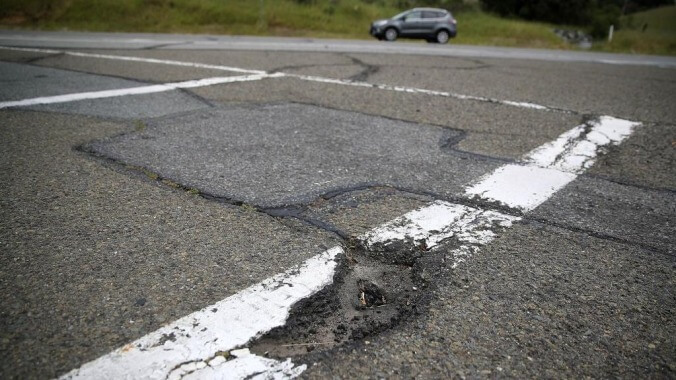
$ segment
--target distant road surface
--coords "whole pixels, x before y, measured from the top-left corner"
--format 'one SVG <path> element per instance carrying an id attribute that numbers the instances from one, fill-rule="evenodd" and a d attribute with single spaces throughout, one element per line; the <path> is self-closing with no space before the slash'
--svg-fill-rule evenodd
<path id="1" fill-rule="evenodd" d="M 385 43 L 376 41 L 277 37 L 225 36 L 172 34 L 124 33 L 49 32 L 25 31 L 11 31 L 0 31 L 0 45 L 29 47 L 58 48 L 150 49 L 231 50 L 320 52 L 406 54 L 454 57 L 505 58 L 569 62 L 591 62 L 615 64 L 643 65 L 665 67 L 676 67 L 676 58 L 671 57 L 554 50 L 461 45 L 442 45 L 408 42 Z"/>

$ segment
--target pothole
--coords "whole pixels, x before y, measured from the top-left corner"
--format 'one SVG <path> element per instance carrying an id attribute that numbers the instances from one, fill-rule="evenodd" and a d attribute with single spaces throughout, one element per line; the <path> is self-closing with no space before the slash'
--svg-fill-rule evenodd
<path id="1" fill-rule="evenodd" d="M 407 318 L 420 314 L 429 302 L 430 294 L 427 279 L 420 275 L 424 272 L 420 265 L 401 262 L 386 262 L 370 255 L 362 249 L 354 248 L 342 259 L 334 279 L 334 283 L 313 296 L 300 302 L 293 307 L 285 325 L 272 330 L 261 338 L 249 345 L 251 352 L 261 356 L 281 359 L 292 358 L 329 351 L 339 346 L 375 335 L 392 328 Z"/>

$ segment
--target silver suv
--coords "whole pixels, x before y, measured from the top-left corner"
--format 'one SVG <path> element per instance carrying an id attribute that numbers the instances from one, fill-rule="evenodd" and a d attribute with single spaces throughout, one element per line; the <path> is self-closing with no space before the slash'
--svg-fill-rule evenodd
<path id="1" fill-rule="evenodd" d="M 370 34 L 380 40 L 393 41 L 399 37 L 410 38 L 418 38 L 425 39 L 429 42 L 447 43 L 449 39 L 455 37 L 457 33 L 456 21 L 448 10 L 433 8 L 415 8 L 401 13 L 389 19 L 374 21 L 371 26 Z"/>

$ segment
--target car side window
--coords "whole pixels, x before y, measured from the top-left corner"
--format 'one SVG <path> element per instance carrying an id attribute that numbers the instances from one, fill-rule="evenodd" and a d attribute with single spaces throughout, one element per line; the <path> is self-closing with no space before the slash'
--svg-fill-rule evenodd
<path id="1" fill-rule="evenodd" d="M 417 11 L 413 12 L 411 12 L 405 16 L 405 19 L 408 20 L 420 19 L 421 17 L 421 12 Z"/>
<path id="2" fill-rule="evenodd" d="M 422 18 L 425 19 L 430 19 L 439 18 L 441 17 L 439 12 L 427 11 L 423 11 L 422 14 Z"/>

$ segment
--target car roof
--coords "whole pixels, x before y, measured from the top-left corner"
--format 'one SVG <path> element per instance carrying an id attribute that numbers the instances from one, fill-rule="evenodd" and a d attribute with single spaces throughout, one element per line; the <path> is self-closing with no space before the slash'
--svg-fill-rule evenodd
<path id="1" fill-rule="evenodd" d="M 416 8 L 411 9 L 411 11 L 436 11 L 440 12 L 449 13 L 447 10 L 439 8 L 420 7 L 416 7 Z"/>

